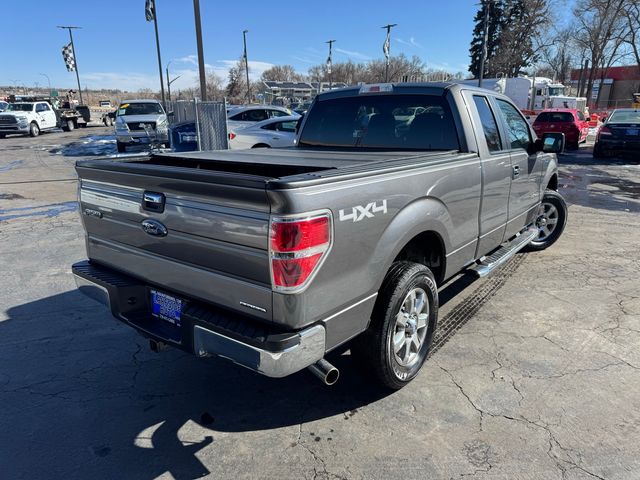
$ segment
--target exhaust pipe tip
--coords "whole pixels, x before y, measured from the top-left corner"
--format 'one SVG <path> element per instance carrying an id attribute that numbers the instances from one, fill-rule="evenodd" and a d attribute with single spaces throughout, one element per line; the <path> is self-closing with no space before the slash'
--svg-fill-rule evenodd
<path id="1" fill-rule="evenodd" d="M 307 368 L 316 376 L 326 385 L 330 386 L 335 384 L 339 378 L 339 370 L 324 359 L 322 359 Z"/>

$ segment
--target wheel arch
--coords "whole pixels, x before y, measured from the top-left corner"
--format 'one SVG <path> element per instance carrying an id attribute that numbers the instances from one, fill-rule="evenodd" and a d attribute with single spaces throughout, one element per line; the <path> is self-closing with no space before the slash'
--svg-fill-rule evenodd
<path id="1" fill-rule="evenodd" d="M 404 260 L 412 261 L 423 264 L 432 269 L 437 283 L 441 283 L 446 274 L 446 252 L 450 250 L 450 240 L 447 232 L 451 231 L 452 224 L 448 211 L 442 202 L 433 198 L 422 198 L 404 207 L 393 219 L 382 234 L 378 243 L 374 257 L 382 258 L 383 271 L 376 289 L 379 289 L 386 273 L 395 261 Z"/>

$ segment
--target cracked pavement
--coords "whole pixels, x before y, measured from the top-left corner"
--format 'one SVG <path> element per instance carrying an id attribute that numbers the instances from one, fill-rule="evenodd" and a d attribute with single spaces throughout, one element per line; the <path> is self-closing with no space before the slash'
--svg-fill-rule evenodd
<path id="1" fill-rule="evenodd" d="M 75 292 L 69 265 L 84 258 L 84 239 L 74 203 L 76 192 L 74 162 L 82 152 L 65 145 L 87 145 L 88 156 L 108 151 L 108 128 L 96 127 L 67 133 L 46 134 L 36 139 L 11 137 L 0 141 L 0 293 L 0 471 L 6 479 L 288 478 L 295 479 L 640 479 L 640 300 L 638 276 L 640 269 L 640 166 L 637 162 L 614 159 L 592 161 L 589 145 L 561 157 L 560 191 L 571 206 L 564 236 L 546 252 L 520 254 L 495 275 L 475 282 L 463 277 L 441 289 L 440 329 L 434 340 L 434 350 L 419 377 L 403 390 L 390 394 L 370 386 L 344 352 L 331 360 L 342 371 L 338 384 L 327 389 L 306 371 L 281 380 L 267 379 L 218 359 L 202 360 L 175 350 L 152 353 L 143 337 L 111 318 L 101 305 Z M 101 140 L 100 149 L 93 149 L 88 134 Z"/>

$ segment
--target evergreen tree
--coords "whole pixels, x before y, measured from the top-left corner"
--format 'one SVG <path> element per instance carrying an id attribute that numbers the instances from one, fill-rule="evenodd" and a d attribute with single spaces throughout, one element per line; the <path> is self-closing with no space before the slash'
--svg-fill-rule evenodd
<path id="1" fill-rule="evenodd" d="M 479 76 L 482 53 L 482 47 L 484 36 L 485 6 L 489 7 L 488 28 L 487 55 L 485 63 L 485 77 L 491 76 L 492 71 L 491 66 L 498 47 L 504 21 L 503 17 L 505 5 L 505 0 L 482 0 L 479 9 L 474 18 L 475 25 L 470 50 L 471 62 L 469 68 L 470 73 L 476 78 Z"/>

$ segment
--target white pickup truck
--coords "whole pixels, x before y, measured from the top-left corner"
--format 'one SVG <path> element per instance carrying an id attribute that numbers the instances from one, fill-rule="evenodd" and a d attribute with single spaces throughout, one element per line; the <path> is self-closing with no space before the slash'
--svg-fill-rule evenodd
<path id="1" fill-rule="evenodd" d="M 49 102 L 39 101 L 37 102 L 22 102 L 9 104 L 6 110 L 0 114 L 0 138 L 4 138 L 8 134 L 28 134 L 33 137 L 37 136 L 43 131 L 54 129 L 58 127 L 58 119 L 56 114 Z"/>

